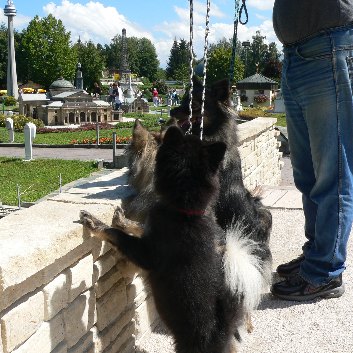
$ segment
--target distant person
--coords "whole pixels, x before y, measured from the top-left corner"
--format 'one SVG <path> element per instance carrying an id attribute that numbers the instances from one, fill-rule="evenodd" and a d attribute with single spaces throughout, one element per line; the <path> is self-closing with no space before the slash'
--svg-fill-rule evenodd
<path id="1" fill-rule="evenodd" d="M 156 88 L 153 88 L 152 94 L 153 98 L 153 104 L 156 108 L 159 104 L 159 99 L 158 92 Z"/>
<path id="2" fill-rule="evenodd" d="M 178 95 L 175 88 L 174 90 L 173 88 L 172 95 L 172 105 L 178 105 L 179 101 L 178 103 Z"/>
<path id="3" fill-rule="evenodd" d="M 123 92 L 120 85 L 120 82 L 116 83 L 118 84 L 114 84 L 115 86 L 113 87 L 115 87 L 113 91 L 114 93 L 114 102 L 115 104 L 114 109 L 116 110 L 120 110 L 123 102 L 124 101 L 124 97 Z"/>
<path id="4" fill-rule="evenodd" d="M 109 98 L 108 96 L 108 101 L 113 104 L 114 97 L 113 90 L 114 90 L 113 83 L 110 83 L 109 85 L 108 94 Z"/>
<path id="5" fill-rule="evenodd" d="M 93 95 L 94 97 L 99 98 L 101 94 L 101 89 L 98 83 L 96 81 L 94 84 Z"/>

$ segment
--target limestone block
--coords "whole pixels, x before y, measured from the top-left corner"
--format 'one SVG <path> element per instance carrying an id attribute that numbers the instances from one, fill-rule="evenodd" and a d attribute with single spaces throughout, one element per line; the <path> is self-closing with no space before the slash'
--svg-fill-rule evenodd
<path id="1" fill-rule="evenodd" d="M 135 325 L 135 320 L 133 319 L 135 311 L 132 307 L 120 315 L 119 318 L 103 330 L 103 331 L 99 333 L 99 347 L 102 351 L 106 349 L 110 344 L 116 340 L 116 339 L 126 326 L 131 325 Z M 96 345 L 97 347 L 97 342 Z"/>
<path id="2" fill-rule="evenodd" d="M 43 201 L 27 209 L 15 212 L 1 219 L 0 234 L 0 312 L 24 295 L 49 282 L 56 276 L 90 251 L 91 245 L 91 237 L 89 231 L 77 223 L 79 212 L 84 205 L 77 203 L 65 203 L 49 201 Z M 84 206 L 90 212 L 111 218 L 114 210 L 114 206 L 95 204 Z"/>
<path id="3" fill-rule="evenodd" d="M 154 326 L 154 322 L 158 319 L 158 314 L 155 307 L 155 304 L 152 297 L 149 297 L 146 301 L 137 308 L 135 312 L 135 321 L 136 327 L 135 334 L 137 340 L 141 339 L 146 332 L 150 332 L 152 327 Z"/>
<path id="4" fill-rule="evenodd" d="M 17 349 L 16 349 L 11 353 L 51 353 L 54 348 L 61 342 L 64 340 L 65 336 L 64 324 L 62 315 L 61 313 L 48 322 L 44 322 L 36 332 L 22 345 Z"/>
<path id="5" fill-rule="evenodd" d="M 38 292 L 30 297 L 26 300 L 15 307 L 1 318 L 2 335 L 4 348 L 5 353 L 8 353 L 20 345 L 32 335 L 37 330 L 44 320 L 44 296 L 43 292 Z"/>
<path id="6" fill-rule="evenodd" d="M 44 311 L 44 318 L 46 321 L 49 320 L 67 306 L 69 299 L 69 292 L 70 284 L 68 278 L 68 271 L 65 272 L 56 277 L 55 279 L 43 288 L 45 304 Z"/>
<path id="7" fill-rule="evenodd" d="M 96 237 L 92 237 L 92 249 L 93 261 L 95 261 L 109 251 L 113 249 L 112 245 L 110 243 L 103 241 Z"/>
<path id="8" fill-rule="evenodd" d="M 122 273 L 115 267 L 113 267 L 110 271 L 100 278 L 94 287 L 96 293 L 96 297 L 99 298 L 103 295 L 122 279 L 123 277 Z"/>
<path id="9" fill-rule="evenodd" d="M 79 261 L 79 262 L 69 269 L 69 272 L 71 276 L 71 286 L 69 294 L 69 301 L 71 302 L 80 294 L 85 291 L 92 286 L 93 266 L 93 258 L 92 254 L 90 254 Z"/>
<path id="10" fill-rule="evenodd" d="M 112 288 L 102 297 L 98 299 L 96 304 L 97 310 L 97 326 L 100 332 L 111 323 L 122 313 L 123 313 L 127 304 L 127 298 L 125 285 L 124 281 L 120 281 L 117 285 Z"/>
<path id="11" fill-rule="evenodd" d="M 107 351 L 109 352 L 120 352 L 124 349 L 126 345 L 134 336 L 135 327 L 133 323 L 132 323 L 127 326 L 124 329 L 119 335 L 115 341 L 111 346 L 110 350 Z"/>
<path id="12" fill-rule="evenodd" d="M 140 274 L 143 275 L 145 271 L 138 267 L 130 261 L 125 258 L 121 258 L 118 262 L 116 266 L 121 272 L 123 274 L 126 284 L 132 283 L 136 276 Z"/>
<path id="13" fill-rule="evenodd" d="M 142 271 L 141 273 L 136 275 L 131 283 L 132 288 L 133 287 L 135 295 L 135 297 L 141 293 L 143 291 L 150 291 L 150 287 L 147 278 L 146 280 L 146 276 Z"/>
<path id="14" fill-rule="evenodd" d="M 69 348 L 75 345 L 91 328 L 95 323 L 95 305 L 94 307 L 95 299 L 94 292 L 95 291 L 91 290 L 84 293 L 79 296 L 65 309 L 64 313 L 64 317 L 66 336 L 66 340 Z"/>
<path id="15" fill-rule="evenodd" d="M 121 347 L 120 346 L 119 353 L 134 353 L 135 351 L 135 340 L 133 336 L 132 338 Z M 115 353 L 114 348 L 114 346 L 113 346 L 111 351 L 108 352 L 110 353 Z"/>
<path id="16" fill-rule="evenodd" d="M 247 141 L 242 144 L 239 148 L 240 157 L 243 159 L 244 158 L 248 155 L 252 153 L 255 149 L 255 141 L 253 140 L 251 141 Z"/>
<path id="17" fill-rule="evenodd" d="M 64 343 L 61 344 L 54 349 L 51 353 L 66 353 L 68 352 L 67 345 Z"/>
<path id="18" fill-rule="evenodd" d="M 101 277 L 113 268 L 116 264 L 116 259 L 115 255 L 113 251 L 110 251 L 98 259 L 94 264 L 94 282 L 98 281 Z"/>
<path id="19" fill-rule="evenodd" d="M 131 189 L 128 185 L 127 180 L 128 168 L 122 168 L 100 176 L 94 179 L 88 181 L 83 185 L 76 185 L 67 191 L 49 199 L 61 203 L 80 203 L 82 208 L 91 207 L 92 203 L 94 207 L 105 204 L 109 206 L 110 205 L 114 207 L 121 204 L 121 198 L 125 197 L 131 194 Z M 102 221 L 107 223 L 111 222 L 112 214 L 101 214 L 99 212 L 91 211 L 95 214 L 100 214 L 100 218 Z"/>
<path id="20" fill-rule="evenodd" d="M 96 339 L 97 331 L 95 327 L 93 327 L 88 331 L 86 335 L 85 335 L 72 347 L 68 350 L 68 353 L 85 353 L 89 351 L 89 349 L 94 348 L 94 343 Z"/>
<path id="21" fill-rule="evenodd" d="M 150 294 L 150 293 L 146 291 L 143 291 L 139 293 L 133 300 L 135 308 L 139 307 L 147 298 Z"/>
<path id="22" fill-rule="evenodd" d="M 0 353 L 3 353 L 3 348 L 1 334 L 1 325 L 0 327 Z"/>

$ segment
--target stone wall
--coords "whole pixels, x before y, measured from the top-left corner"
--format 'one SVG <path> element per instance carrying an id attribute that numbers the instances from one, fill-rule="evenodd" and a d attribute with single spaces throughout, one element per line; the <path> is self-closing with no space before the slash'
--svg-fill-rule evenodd
<path id="1" fill-rule="evenodd" d="M 240 144 L 239 149 L 242 162 L 243 177 L 245 185 L 250 191 L 261 185 L 275 186 L 280 184 L 282 164 L 280 160 L 282 155 L 279 151 L 280 143 L 277 138 L 280 133 L 274 126 L 277 120 L 274 118 L 258 118 L 248 122 L 238 125 L 238 132 Z"/>
<path id="2" fill-rule="evenodd" d="M 104 171 L 89 180 L 79 182 L 65 193 L 51 197 L 29 208 L 15 212 L 0 220 L 0 353 L 131 353 L 143 342 L 158 323 L 158 317 L 144 276 L 109 245 L 94 238 L 77 223 L 81 208 L 93 213 L 106 223 L 110 223 L 115 208 L 130 191 L 126 185 L 127 168 L 118 170 Z M 262 184 L 276 184 L 280 175 L 280 157 L 272 119 L 259 119 L 239 126 L 245 181 L 249 188 Z"/>

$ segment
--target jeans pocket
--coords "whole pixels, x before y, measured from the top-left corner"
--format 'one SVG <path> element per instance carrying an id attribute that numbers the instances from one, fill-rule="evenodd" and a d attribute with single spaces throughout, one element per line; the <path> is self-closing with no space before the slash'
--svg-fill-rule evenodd
<path id="1" fill-rule="evenodd" d="M 307 61 L 324 60 L 328 61 L 332 60 L 333 54 L 332 52 L 320 53 L 315 53 L 314 51 L 306 52 L 301 51 L 300 48 L 297 48 L 296 51 L 296 55 L 302 59 L 303 60 Z"/>

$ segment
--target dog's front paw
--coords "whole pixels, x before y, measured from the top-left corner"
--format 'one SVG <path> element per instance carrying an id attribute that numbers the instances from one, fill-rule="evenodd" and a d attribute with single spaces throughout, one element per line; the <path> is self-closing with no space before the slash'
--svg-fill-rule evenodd
<path id="1" fill-rule="evenodd" d="M 112 226 L 116 228 L 120 228 L 124 229 L 126 225 L 126 220 L 123 209 L 119 206 L 117 206 L 114 212 L 112 220 Z"/>
<path id="2" fill-rule="evenodd" d="M 91 231 L 95 231 L 103 225 L 104 224 L 100 221 L 94 216 L 87 211 L 83 210 L 81 210 L 80 213 L 80 223 L 91 230 Z"/>

